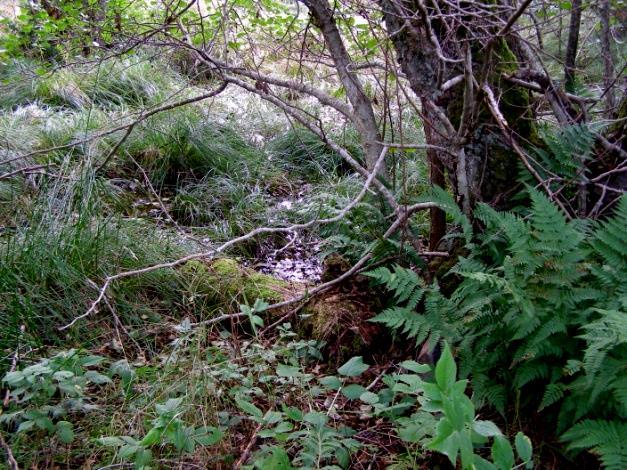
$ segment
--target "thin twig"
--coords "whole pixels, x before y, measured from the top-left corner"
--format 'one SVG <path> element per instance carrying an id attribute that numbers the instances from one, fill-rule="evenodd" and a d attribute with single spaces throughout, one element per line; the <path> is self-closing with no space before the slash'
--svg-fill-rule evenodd
<path id="1" fill-rule="evenodd" d="M 233 470 L 238 470 L 248 459 L 251 453 L 252 449 L 256 442 L 258 437 L 258 433 L 261 429 L 263 427 L 263 423 L 259 423 L 256 427 L 252 434 L 246 447 L 242 453 L 240 458 L 237 460 L 233 466 Z"/>

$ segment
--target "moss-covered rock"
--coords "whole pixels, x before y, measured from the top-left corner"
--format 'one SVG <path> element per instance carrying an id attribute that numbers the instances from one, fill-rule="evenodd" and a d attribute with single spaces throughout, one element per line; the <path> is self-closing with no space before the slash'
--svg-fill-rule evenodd
<path id="1" fill-rule="evenodd" d="M 206 262 L 194 260 L 187 263 L 180 269 L 189 281 L 190 294 L 197 296 L 204 296 L 206 300 L 218 306 L 235 307 L 242 303 L 252 304 L 258 298 L 270 303 L 280 302 L 293 295 L 297 289 L 294 285 L 240 265 L 234 258 L 219 258 Z"/>

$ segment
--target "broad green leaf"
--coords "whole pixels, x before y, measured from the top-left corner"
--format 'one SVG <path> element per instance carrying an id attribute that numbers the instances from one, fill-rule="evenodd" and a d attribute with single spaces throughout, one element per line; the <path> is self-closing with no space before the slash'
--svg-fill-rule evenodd
<path id="1" fill-rule="evenodd" d="M 449 345 L 446 343 L 441 357 L 436 364 L 435 375 L 436 383 L 442 391 L 447 391 L 455 384 L 457 369 Z"/>
<path id="2" fill-rule="evenodd" d="M 271 450 L 271 455 L 262 460 L 258 462 L 259 468 L 263 469 L 282 470 L 292 470 L 293 468 L 290 462 L 289 457 L 287 453 L 283 448 L 277 447 L 273 447 Z"/>
<path id="3" fill-rule="evenodd" d="M 170 413 L 175 412 L 183 402 L 183 397 L 173 399 L 169 399 L 163 404 L 156 404 L 155 408 L 158 414 L 162 415 Z"/>
<path id="4" fill-rule="evenodd" d="M 107 376 L 94 371 L 87 371 L 85 374 L 85 378 L 89 381 L 96 384 L 105 384 L 112 383 L 112 380 Z"/>
<path id="5" fill-rule="evenodd" d="M 144 437 L 140 442 L 141 445 L 148 447 L 152 446 L 156 444 L 160 443 L 162 435 L 162 428 L 152 428 Z"/>
<path id="6" fill-rule="evenodd" d="M 343 388 L 341 392 L 347 398 L 351 400 L 358 399 L 363 393 L 367 391 L 364 387 L 358 384 L 350 384 Z"/>
<path id="7" fill-rule="evenodd" d="M 322 427 L 327 423 L 328 419 L 327 415 L 323 413 L 319 412 L 310 412 L 305 415 L 303 419 L 307 422 L 317 427 Z"/>
<path id="8" fill-rule="evenodd" d="M 361 356 L 357 356 L 352 358 L 339 368 L 338 371 L 339 374 L 344 376 L 351 377 L 359 376 L 369 368 L 369 365 L 365 364 Z"/>
<path id="9" fill-rule="evenodd" d="M 56 433 L 59 439 L 62 443 L 69 444 L 74 440 L 74 435 L 73 424 L 67 421 L 60 421 L 56 423 Z"/>
<path id="10" fill-rule="evenodd" d="M 114 436 L 106 436 L 97 439 L 98 443 L 104 446 L 111 447 L 118 447 L 124 445 L 124 441 L 118 437 Z"/>
<path id="11" fill-rule="evenodd" d="M 499 436 L 503 434 L 498 427 L 492 421 L 486 421 L 478 420 L 473 422 L 472 429 L 478 434 L 484 437 L 490 437 Z"/>
<path id="12" fill-rule="evenodd" d="M 24 432 L 31 430 L 34 426 L 36 421 L 28 420 L 27 421 L 23 421 L 18 427 L 17 429 L 17 433 Z"/>
<path id="13" fill-rule="evenodd" d="M 134 445 L 128 444 L 130 445 L 125 445 L 121 447 L 118 454 L 121 459 L 128 460 L 133 458 L 137 452 L 142 450 L 145 448 L 139 445 Z"/>
<path id="14" fill-rule="evenodd" d="M 300 369 L 299 367 L 291 366 L 284 364 L 279 364 L 276 369 L 276 372 L 278 376 L 291 378 L 292 377 L 296 377 L 301 374 L 300 373 Z"/>
<path id="15" fill-rule="evenodd" d="M 260 409 L 253 404 L 241 398 L 235 400 L 238 407 L 247 414 L 253 417 L 258 419 L 262 419 L 264 413 Z"/>
<path id="16" fill-rule="evenodd" d="M 339 378 L 335 376 L 327 376 L 319 379 L 320 384 L 326 388 L 332 390 L 336 390 L 340 388 L 342 384 Z"/>
<path id="17" fill-rule="evenodd" d="M 284 407 L 283 410 L 287 416 L 291 419 L 295 421 L 301 421 L 303 418 L 303 414 L 301 410 L 297 408 L 293 407 Z"/>
<path id="18" fill-rule="evenodd" d="M 147 466 L 152 460 L 152 453 L 150 449 L 138 448 L 135 454 L 134 463 L 136 468 L 143 468 Z"/>
<path id="19" fill-rule="evenodd" d="M 294 426 L 292 423 L 285 421 L 280 423 L 274 428 L 274 432 L 277 433 L 285 433 L 290 431 L 293 430 Z"/>
<path id="20" fill-rule="evenodd" d="M 436 437 L 427 446 L 428 449 L 435 450 L 447 456 L 452 465 L 456 467 L 457 456 L 459 452 L 460 445 L 458 433 L 453 428 L 450 422 L 446 418 L 442 418 L 438 424 L 437 428 Z"/>
<path id="21" fill-rule="evenodd" d="M 510 470 L 514 466 L 515 460 L 512 448 L 508 440 L 502 436 L 496 436 L 491 449 L 493 463 L 501 470 Z"/>
<path id="22" fill-rule="evenodd" d="M 270 410 L 268 411 L 267 411 L 263 417 L 263 420 L 265 424 L 273 424 L 279 422 L 283 420 L 283 416 L 281 412 Z"/>
<path id="23" fill-rule="evenodd" d="M 51 419 L 47 416 L 40 416 L 42 417 L 38 417 L 34 420 L 36 425 L 42 430 L 46 430 L 50 432 L 54 432 L 54 425 Z"/>
<path id="24" fill-rule="evenodd" d="M 431 367 L 426 364 L 421 364 L 415 361 L 411 360 L 407 360 L 400 363 L 401 367 L 415 373 L 426 373 L 430 371 Z"/>
<path id="25" fill-rule="evenodd" d="M 528 437 L 521 432 L 518 432 L 515 437 L 515 443 L 516 451 L 520 459 L 524 462 L 532 462 L 532 457 L 533 449 L 531 441 Z"/>
<path id="26" fill-rule="evenodd" d="M 377 394 L 367 391 L 360 395 L 360 400 L 368 404 L 374 404 L 379 402 L 379 398 Z"/>
<path id="27" fill-rule="evenodd" d="M 203 446 L 209 446 L 214 445 L 220 441 L 223 437 L 223 433 L 218 429 L 214 427 L 210 426 L 206 426 L 195 429 L 193 435 L 193 439 L 199 444 Z"/>
<path id="28" fill-rule="evenodd" d="M 497 470 L 497 467 L 493 464 L 487 460 L 478 455 L 474 454 L 473 457 L 473 463 L 475 470 Z"/>
<path id="29" fill-rule="evenodd" d="M 90 355 L 88 356 L 82 357 L 77 363 L 83 367 L 95 366 L 103 362 L 104 361 L 104 357 L 94 355 Z"/>

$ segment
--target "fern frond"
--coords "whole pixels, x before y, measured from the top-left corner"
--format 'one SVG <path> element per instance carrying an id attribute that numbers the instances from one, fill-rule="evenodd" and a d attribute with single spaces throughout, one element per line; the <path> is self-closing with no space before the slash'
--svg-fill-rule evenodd
<path id="1" fill-rule="evenodd" d="M 561 439 L 569 444 L 569 449 L 574 450 L 588 449 L 593 453 L 598 455 L 604 467 L 609 470 L 622 470 L 627 468 L 627 423 L 617 421 L 595 420 L 585 420 L 578 423 L 562 435 Z"/>
<path id="2" fill-rule="evenodd" d="M 395 307 L 384 310 L 383 312 L 368 321 L 385 324 L 388 328 L 399 331 L 411 338 L 415 339 L 417 344 L 424 342 L 430 331 L 430 326 L 427 322 L 425 316 L 417 313 L 411 309 L 399 307 Z"/>
<path id="3" fill-rule="evenodd" d="M 433 186 L 428 197 L 431 201 L 435 203 L 451 217 L 455 223 L 459 225 L 462 229 L 462 232 L 466 243 L 470 243 L 472 236 L 472 226 L 468 218 L 463 213 L 455 201 L 452 195 L 442 188 L 437 186 Z"/>
<path id="4" fill-rule="evenodd" d="M 588 345 L 585 351 L 583 360 L 585 369 L 591 381 L 599 370 L 608 352 L 617 347 L 623 345 L 627 345 L 627 313 L 614 310 L 593 309 L 601 315 L 598 319 L 584 326 L 585 334 L 578 336 L 586 341 Z"/>
<path id="5" fill-rule="evenodd" d="M 538 409 L 540 411 L 549 406 L 557 402 L 563 398 L 566 387 L 562 384 L 558 383 L 547 384 L 542 400 Z"/>

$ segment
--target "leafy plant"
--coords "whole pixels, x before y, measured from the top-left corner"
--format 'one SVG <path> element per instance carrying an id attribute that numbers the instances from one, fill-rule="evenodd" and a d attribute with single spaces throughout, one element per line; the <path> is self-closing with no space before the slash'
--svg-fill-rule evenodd
<path id="1" fill-rule="evenodd" d="M 442 337 L 458 345 L 461 377 L 471 376 L 476 401 L 487 402 L 504 414 L 507 403 L 519 396 L 518 407 L 536 409 L 557 420 L 557 432 L 562 433 L 582 419 L 624 419 L 627 415 L 627 383 L 625 323 L 626 292 L 623 280 L 627 274 L 625 222 L 627 218 L 627 197 L 621 199 L 612 218 L 594 228 L 578 220 L 568 221 L 543 194 L 530 190 L 532 205 L 528 217 L 497 212 L 486 206 L 480 206 L 474 215 L 486 225 L 485 235 L 480 236 L 481 244 L 469 245 L 471 252 L 467 258 L 462 258 L 450 272 L 463 279 L 451 296 L 444 296 L 436 286 L 422 287 L 416 275 L 402 268 L 380 269 L 370 275 L 395 292 L 397 306 L 390 308 L 374 319 L 419 341 Z M 608 450 L 614 440 L 609 440 L 602 452 L 620 456 L 620 449 Z M 579 443 L 592 442 L 578 439 L 579 433 L 572 433 L 570 439 Z M 424 302 L 415 304 L 410 298 L 418 299 L 424 289 Z"/>
<path id="2" fill-rule="evenodd" d="M 6 425 L 17 425 L 17 433 L 33 432 L 38 430 L 55 435 L 62 442 L 67 444 L 72 442 L 74 438 L 73 424 L 63 418 L 75 413 L 85 413 L 93 410 L 94 406 L 89 404 L 85 396 L 85 389 L 89 384 L 102 385 L 111 383 L 111 378 L 88 368 L 100 365 L 104 358 L 73 349 L 66 351 L 62 351 L 50 358 L 43 359 L 37 363 L 20 370 L 7 373 L 2 380 L 10 390 L 11 411 L 0 416 L 0 422 Z"/>
<path id="3" fill-rule="evenodd" d="M 421 386 L 422 394 L 421 410 L 442 415 L 438 422 L 435 437 L 426 447 L 446 455 L 454 466 L 460 460 L 462 469 L 490 469 L 509 470 L 515 466 L 516 458 L 510 442 L 493 422 L 476 419 L 475 408 L 471 400 L 465 393 L 468 384 L 467 380 L 457 380 L 457 369 L 449 346 L 447 344 L 435 368 L 435 382 L 424 381 Z M 518 459 L 526 468 L 533 468 L 531 441 L 519 431 L 514 440 Z M 490 438 L 492 440 L 491 451 L 492 463 L 475 452 L 475 446 L 486 444 Z"/>
<path id="4" fill-rule="evenodd" d="M 220 442 L 223 433 L 217 428 L 212 426 L 195 427 L 186 425 L 180 416 L 184 413 L 183 398 L 168 399 L 165 403 L 155 405 L 156 418 L 152 420 L 152 426 L 141 440 L 128 436 L 112 436 L 99 438 L 98 442 L 104 446 L 117 448 L 118 457 L 125 461 L 132 461 L 135 467 L 139 469 L 146 469 L 152 460 L 152 454 L 151 447 L 165 445 L 172 445 L 178 454 L 192 454 L 197 446 L 210 446 Z"/>

